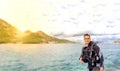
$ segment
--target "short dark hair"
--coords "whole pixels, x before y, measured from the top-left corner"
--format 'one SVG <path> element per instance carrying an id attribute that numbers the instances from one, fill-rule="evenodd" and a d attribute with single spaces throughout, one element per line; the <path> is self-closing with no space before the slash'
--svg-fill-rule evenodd
<path id="1" fill-rule="evenodd" d="M 90 38 L 90 35 L 88 34 L 84 34 L 84 38 L 85 36 L 89 36 Z"/>

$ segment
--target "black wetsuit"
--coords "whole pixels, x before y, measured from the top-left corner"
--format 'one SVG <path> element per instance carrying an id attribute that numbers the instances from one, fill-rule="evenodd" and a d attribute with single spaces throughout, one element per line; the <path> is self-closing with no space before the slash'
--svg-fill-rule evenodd
<path id="1" fill-rule="evenodd" d="M 90 49 L 92 48 L 96 53 L 97 56 L 99 56 L 99 62 L 96 62 L 96 60 L 91 58 L 90 57 L 88 61 L 87 64 L 88 62 L 88 67 L 89 71 L 92 71 L 94 67 L 100 67 L 98 68 L 103 67 L 104 69 L 104 63 L 103 65 L 104 59 L 103 55 L 100 51 L 100 49 L 97 45 L 97 44 L 92 41 L 89 42 L 91 43 L 89 43 L 87 48 Z M 86 47 L 83 47 L 81 55 L 79 59 L 82 57 L 83 58 L 84 54 L 83 56 L 84 52 L 83 49 Z"/>

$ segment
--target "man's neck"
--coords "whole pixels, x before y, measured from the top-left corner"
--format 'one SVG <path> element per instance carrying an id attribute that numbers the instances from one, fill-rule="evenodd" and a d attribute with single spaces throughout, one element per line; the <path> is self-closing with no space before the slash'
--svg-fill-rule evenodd
<path id="1" fill-rule="evenodd" d="M 90 43 L 90 42 L 87 44 L 84 45 L 88 47 Z"/>
<path id="2" fill-rule="evenodd" d="M 88 44 L 85 44 L 86 47 L 88 47 Z"/>

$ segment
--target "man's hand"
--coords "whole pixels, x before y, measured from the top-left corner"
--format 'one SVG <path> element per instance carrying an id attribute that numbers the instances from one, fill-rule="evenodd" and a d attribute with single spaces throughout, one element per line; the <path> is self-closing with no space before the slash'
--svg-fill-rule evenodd
<path id="1" fill-rule="evenodd" d="M 83 62 L 81 57 L 80 59 L 80 63 L 82 63 Z"/>
<path id="2" fill-rule="evenodd" d="M 100 67 L 100 71 L 104 71 L 104 68 L 102 67 Z"/>

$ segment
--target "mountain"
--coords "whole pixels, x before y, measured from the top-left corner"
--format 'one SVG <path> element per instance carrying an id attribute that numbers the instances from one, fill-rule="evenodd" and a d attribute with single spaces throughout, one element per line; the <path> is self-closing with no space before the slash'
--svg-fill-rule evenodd
<path id="1" fill-rule="evenodd" d="M 28 31 L 24 32 L 24 34 L 20 40 L 22 43 L 71 43 L 73 42 L 63 39 L 59 39 L 48 35 L 41 31 L 35 32 Z"/>
<path id="2" fill-rule="evenodd" d="M 120 45 L 120 39 L 116 40 L 114 40 L 113 43 L 119 43 Z"/>
<path id="3" fill-rule="evenodd" d="M 48 35 L 41 31 L 35 32 L 27 31 L 23 33 L 11 25 L 7 22 L 1 19 L 0 20 L 0 43 L 72 43 L 74 42 L 63 39 L 59 39 Z"/>
<path id="4" fill-rule="evenodd" d="M 1 19 L 0 20 L 0 43 L 6 43 L 11 42 L 15 42 L 18 34 L 20 31 L 11 25 L 9 24 L 5 21 Z"/>

